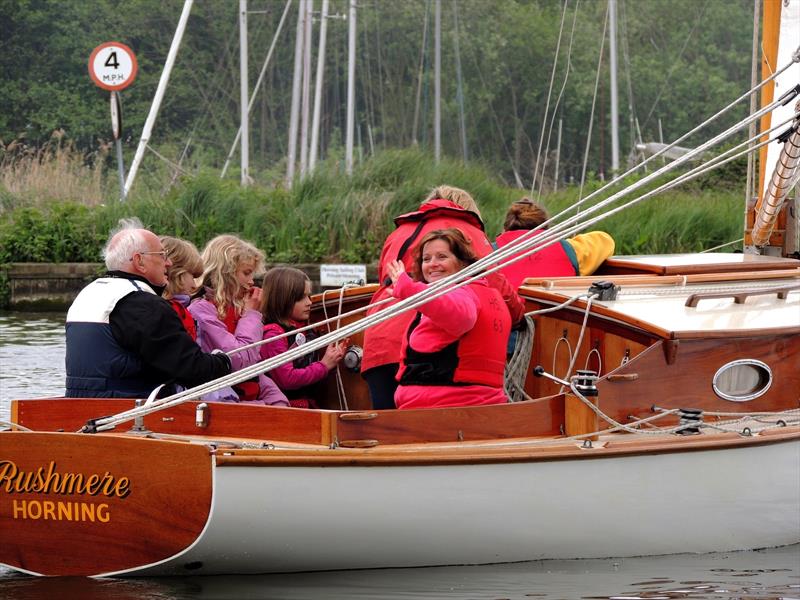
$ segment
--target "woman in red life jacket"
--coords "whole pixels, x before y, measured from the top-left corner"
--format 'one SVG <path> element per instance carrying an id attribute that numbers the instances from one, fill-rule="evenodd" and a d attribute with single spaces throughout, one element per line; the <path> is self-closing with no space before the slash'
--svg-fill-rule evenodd
<path id="1" fill-rule="evenodd" d="M 414 254 L 423 236 L 433 230 L 452 228 L 459 229 L 471 243 L 472 252 L 479 259 L 492 252 L 491 242 L 487 239 L 478 208 L 470 194 L 461 189 L 442 184 L 432 190 L 416 211 L 395 217 L 396 229 L 386 238 L 379 261 L 378 272 L 380 288 L 372 297 L 371 305 L 392 296 L 389 290 L 388 265 L 394 261 L 401 261 L 407 270 L 412 270 Z M 373 408 L 380 409 L 394 408 L 394 396 L 397 382 L 395 377 L 399 366 L 401 341 L 413 317 L 413 312 L 407 312 L 375 325 L 365 331 L 362 365 L 362 375 L 368 384 Z M 520 322 L 524 313 L 524 304 L 503 276 L 495 273 L 488 277 L 489 283 L 500 291 L 514 323 Z M 383 309 L 388 305 L 381 305 L 369 309 L 368 316 Z"/>
<path id="2" fill-rule="evenodd" d="M 162 297 L 168 300 L 193 340 L 197 339 L 196 325 L 194 319 L 188 310 L 191 296 L 196 290 L 195 279 L 200 277 L 203 272 L 203 262 L 198 250 L 191 242 L 170 236 L 161 236 L 160 240 L 168 258 L 172 264 L 167 273 L 168 281 Z"/>
<path id="3" fill-rule="evenodd" d="M 478 279 L 467 285 L 451 290 L 419 307 L 403 339 L 395 403 L 399 409 L 498 404 L 508 401 L 503 389 L 503 381 L 507 343 L 511 327 L 511 319 L 500 292 L 490 286 L 486 279 Z M 392 295 L 399 299 L 405 299 L 425 289 L 427 285 L 457 272 L 477 260 L 466 237 L 457 229 L 434 230 L 422 238 L 415 262 L 413 280 L 407 273 L 402 261 L 392 261 L 387 268 L 393 286 Z"/>
<path id="4" fill-rule="evenodd" d="M 261 304 L 260 308 L 263 318 L 263 339 L 269 339 L 307 326 L 311 308 L 311 282 L 305 272 L 289 267 L 275 267 L 266 273 L 262 283 Z M 301 408 L 316 408 L 315 395 L 315 386 L 324 379 L 341 362 L 347 347 L 347 340 L 342 340 L 327 347 L 322 358 L 318 360 L 315 353 L 307 354 L 271 370 L 269 374 L 289 399 L 291 406 Z M 312 329 L 263 344 L 260 348 L 261 360 L 270 358 L 302 345 L 317 336 Z"/>
<path id="5" fill-rule="evenodd" d="M 253 245 L 233 235 L 220 235 L 209 241 L 201 254 L 205 267 L 201 278 L 204 289 L 203 297 L 195 299 L 188 308 L 197 323 L 198 342 L 204 351 L 209 352 L 218 349 L 227 353 L 240 347 L 260 341 L 262 337 L 262 323 L 260 310 L 261 290 L 254 285 L 254 274 L 260 269 L 263 262 L 263 253 Z M 213 399 L 223 401 L 243 401 L 270 405 L 289 406 L 288 400 L 273 381 L 263 373 L 234 387 L 237 397 L 221 396 Z M 234 372 L 261 361 L 259 348 L 255 347 L 245 351 L 229 354 Z"/>
<path id="6" fill-rule="evenodd" d="M 615 245 L 613 238 L 607 233 L 600 231 L 593 231 L 554 243 L 505 267 L 500 270 L 515 289 L 528 277 L 547 276 L 584 276 L 592 274 L 604 260 L 613 254 Z M 503 233 L 498 236 L 496 242 L 499 249 L 506 246 L 532 230 L 539 227 L 549 219 L 544 208 L 527 198 L 523 198 L 511 205 L 506 214 Z M 539 236 L 546 230 L 545 226 L 531 236 Z M 511 256 L 518 256 L 520 252 Z"/>

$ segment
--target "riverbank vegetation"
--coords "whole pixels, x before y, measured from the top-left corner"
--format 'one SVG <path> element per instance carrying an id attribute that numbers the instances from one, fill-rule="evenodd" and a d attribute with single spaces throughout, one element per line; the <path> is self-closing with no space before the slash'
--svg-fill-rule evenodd
<path id="1" fill-rule="evenodd" d="M 490 237 L 497 235 L 507 205 L 530 189 L 555 215 L 609 179 L 611 146 L 608 112 L 607 2 L 565 4 L 554 0 L 455 0 L 442 2 L 442 51 L 441 162 L 434 161 L 433 1 L 371 2 L 358 6 L 355 166 L 352 176 L 343 175 L 347 85 L 347 27 L 344 19 L 330 18 L 321 95 L 319 158 L 314 174 L 290 186 L 286 182 L 296 5 L 270 1 L 249 15 L 249 82 L 254 85 L 269 47 L 277 42 L 250 114 L 250 187 L 241 187 L 236 155 L 224 179 L 219 177 L 239 123 L 238 9 L 235 2 L 203 2 L 194 7 L 146 153 L 127 202 L 119 202 L 116 157 L 108 130 L 108 94 L 92 84 L 85 69 L 92 48 L 112 38 L 128 44 L 138 57 L 137 80 L 121 93 L 124 114 L 121 144 L 125 165 L 130 166 L 171 41 L 182 3 L 178 0 L 89 0 L 85 2 L 5 4 L 0 62 L 0 263 L 95 261 L 108 232 L 120 216 L 138 215 L 153 230 L 189 238 L 199 246 L 219 232 L 235 232 L 262 246 L 271 261 L 374 261 L 396 215 L 415 209 L 430 187 L 444 182 L 470 190 L 480 204 Z M 618 4 L 621 160 L 642 160 L 636 145 L 649 140 L 673 140 L 749 88 L 753 5 L 750 0 L 698 3 L 693 0 L 621 0 Z M 603 221 L 622 253 L 694 251 L 740 238 L 743 173 L 739 164 Z M 710 127 L 713 133 L 740 119 L 748 108 L 741 104 Z M 330 0 L 330 15 L 342 17 L 350 7 L 347 0 Z M 710 132 L 683 140 L 685 146 L 698 145 Z"/>
<path id="2" fill-rule="evenodd" d="M 91 165 L 76 170 L 77 159 L 66 151 L 53 152 L 25 166 L 15 165 L 16 188 L 3 187 L 0 208 L 0 262 L 95 262 L 109 231 L 120 217 L 137 216 L 153 231 L 187 238 L 200 247 L 213 236 L 230 231 L 253 241 L 266 252 L 269 262 L 372 262 L 378 257 L 383 239 L 392 229 L 395 216 L 415 209 L 431 188 L 442 182 L 466 189 L 477 199 L 491 239 L 499 233 L 508 204 L 528 192 L 506 186 L 483 165 L 444 160 L 436 164 L 428 154 L 417 150 L 386 151 L 359 164 L 350 178 L 326 166 L 291 188 L 255 186 L 243 187 L 208 170 L 175 181 L 163 180 L 161 188 L 141 189 L 126 202 L 118 200 L 113 171 L 99 174 Z M 594 227 L 609 231 L 617 241 L 617 253 L 665 253 L 703 250 L 741 238 L 743 178 L 740 163 L 722 173 L 716 172 L 611 217 Z M 579 187 L 573 185 L 540 197 L 552 216 L 568 208 L 578 199 Z M 67 181 L 77 179 L 75 186 L 46 185 L 46 181 Z M 594 179 L 584 187 L 584 196 L 602 185 Z M 100 190 L 103 202 L 82 190 Z M 2 182 L 8 174 L 5 164 L 0 174 Z"/>

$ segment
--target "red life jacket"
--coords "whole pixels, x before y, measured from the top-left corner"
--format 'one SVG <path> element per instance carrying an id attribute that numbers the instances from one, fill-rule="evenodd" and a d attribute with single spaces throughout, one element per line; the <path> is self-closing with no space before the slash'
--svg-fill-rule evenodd
<path id="1" fill-rule="evenodd" d="M 564 276 L 574 276 L 579 273 L 576 256 L 572 248 L 566 240 L 552 244 L 518 261 L 499 270 L 507 279 L 513 288 L 517 289 L 524 280 L 529 277 Z M 530 231 L 528 230 L 513 230 L 504 232 L 497 237 L 496 241 L 499 248 L 506 246 Z M 532 235 L 537 236 L 544 232 L 543 230 Z M 521 252 L 511 256 L 518 256 Z"/>
<path id="2" fill-rule="evenodd" d="M 498 290 L 479 284 L 469 284 L 480 300 L 477 322 L 471 330 L 455 341 L 437 352 L 418 352 L 411 347 L 411 334 L 419 323 L 422 315 L 418 312 L 407 333 L 404 355 L 397 376 L 400 385 L 484 385 L 497 388 L 503 386 L 506 351 L 511 324 L 510 316 Z"/>
<path id="3" fill-rule="evenodd" d="M 171 298 L 169 301 L 172 307 L 180 319 L 184 327 L 195 342 L 197 339 L 196 324 L 191 314 L 181 302 Z"/>
<path id="4" fill-rule="evenodd" d="M 418 210 L 395 217 L 396 229 L 387 237 L 380 255 L 378 273 L 381 286 L 373 296 L 370 302 L 374 304 L 388 297 L 386 277 L 388 264 L 394 260 L 401 260 L 408 271 L 412 268 L 414 250 L 424 235 L 433 230 L 453 227 L 457 228 L 471 241 L 473 250 L 478 258 L 484 257 L 492 251 L 491 245 L 484 232 L 483 223 L 476 213 L 465 210 L 449 200 L 433 199 L 420 205 Z M 400 343 L 413 317 L 413 312 L 409 311 L 368 328 L 364 334 L 364 351 L 362 363 L 362 372 L 379 366 L 401 362 Z M 386 305 L 376 308 L 371 306 L 367 313 L 369 316 Z"/>
<path id="5" fill-rule="evenodd" d="M 241 400 L 245 401 L 256 400 L 259 394 L 259 385 L 258 376 L 254 378 L 232 386 Z M 233 306 L 227 306 L 226 313 L 223 322 L 230 333 L 235 333 L 236 326 L 240 317 Z"/>

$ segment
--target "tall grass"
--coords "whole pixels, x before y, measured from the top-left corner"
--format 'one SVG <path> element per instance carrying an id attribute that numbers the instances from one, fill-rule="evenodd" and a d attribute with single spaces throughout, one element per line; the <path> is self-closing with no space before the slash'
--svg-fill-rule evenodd
<path id="1" fill-rule="evenodd" d="M 100 204 L 107 195 L 106 176 L 104 161 L 109 147 L 104 147 L 94 154 L 86 156 L 76 151 L 70 143 L 64 141 L 64 131 L 58 130 L 52 136 L 49 142 L 41 147 L 30 147 L 22 140 L 14 140 L 0 149 L 0 213 L 19 207 L 41 206 L 54 201 L 73 201 L 90 206 Z"/>
<path id="2" fill-rule="evenodd" d="M 218 233 L 235 233 L 255 243 L 265 251 L 270 262 L 371 262 L 378 257 L 383 240 L 392 229 L 394 216 L 415 210 L 431 188 L 444 182 L 470 191 L 480 207 L 489 237 L 493 239 L 500 231 L 507 206 L 527 193 L 523 190 L 505 187 L 484 166 L 445 160 L 437 164 L 430 155 L 414 150 L 388 150 L 359 164 L 350 178 L 339 172 L 339 164 L 325 163 L 311 176 L 285 190 L 281 185 L 243 187 L 231 179 L 220 180 L 217 172 L 207 171 L 177 180 L 171 188 L 165 172 L 162 184 L 137 186 L 126 203 L 119 202 L 115 185 L 104 184 L 110 175 L 101 168 L 102 160 L 88 161 L 67 146 L 54 142 L 50 148 L 34 153 L 5 154 L 0 162 L 3 202 L 0 211 L 0 263 L 24 260 L 55 261 L 86 260 L 85 256 L 97 256 L 103 235 L 122 217 L 137 216 L 152 230 L 189 239 L 200 247 Z M 735 181 L 726 189 L 709 189 L 702 181 L 685 190 L 667 193 L 599 223 L 596 227 L 610 232 L 617 242 L 617 253 L 661 253 L 698 251 L 741 238 L 742 195 Z M 38 221 L 61 220 L 60 232 L 91 230 L 91 236 L 82 235 L 77 243 L 60 245 L 61 250 L 47 257 L 52 240 L 36 240 L 30 225 Z M 577 199 L 577 188 L 566 188 L 540 199 L 552 215 L 570 207 Z M 26 244 L 37 248 L 36 252 L 23 252 Z"/>

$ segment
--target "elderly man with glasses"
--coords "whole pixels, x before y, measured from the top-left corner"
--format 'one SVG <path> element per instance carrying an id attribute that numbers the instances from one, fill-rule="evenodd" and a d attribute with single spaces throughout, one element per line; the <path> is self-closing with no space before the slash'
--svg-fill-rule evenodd
<path id="1" fill-rule="evenodd" d="M 157 236 L 144 228 L 138 219 L 122 219 L 102 251 L 108 273 L 84 287 L 68 310 L 66 326 L 66 397 L 108 397 L 145 398 L 160 384 L 166 383 L 161 396 L 173 393 L 178 385 L 189 388 L 229 374 L 232 365 L 226 354 L 203 353 L 187 332 L 175 312 L 161 295 L 167 283 L 167 273 L 171 264 Z"/>

